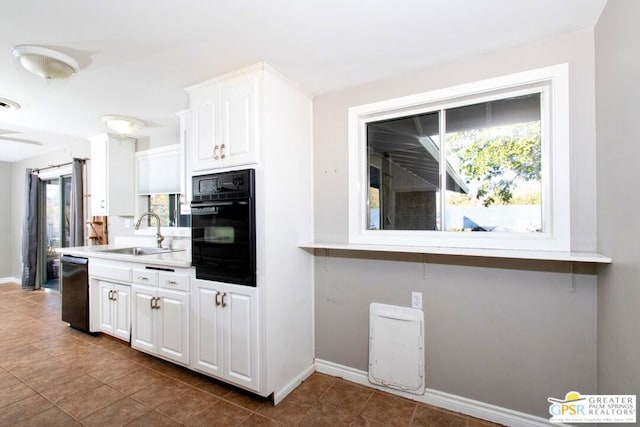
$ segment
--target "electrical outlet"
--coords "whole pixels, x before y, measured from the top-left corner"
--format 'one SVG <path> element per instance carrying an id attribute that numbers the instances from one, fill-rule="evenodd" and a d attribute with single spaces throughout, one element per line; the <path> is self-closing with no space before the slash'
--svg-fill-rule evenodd
<path id="1" fill-rule="evenodd" d="M 417 309 L 421 309 L 423 308 L 422 299 L 422 294 L 421 292 L 417 292 L 413 291 L 411 295 L 411 304 L 412 308 Z"/>

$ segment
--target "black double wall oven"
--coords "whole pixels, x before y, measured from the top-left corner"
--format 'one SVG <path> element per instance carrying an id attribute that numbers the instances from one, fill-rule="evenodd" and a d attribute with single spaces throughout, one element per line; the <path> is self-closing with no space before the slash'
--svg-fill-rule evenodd
<path id="1" fill-rule="evenodd" d="M 191 204 L 192 226 L 192 264 L 195 268 L 197 278 L 202 279 L 249 286 L 256 286 L 255 176 L 255 170 L 247 169 L 193 177 L 193 195 Z"/>

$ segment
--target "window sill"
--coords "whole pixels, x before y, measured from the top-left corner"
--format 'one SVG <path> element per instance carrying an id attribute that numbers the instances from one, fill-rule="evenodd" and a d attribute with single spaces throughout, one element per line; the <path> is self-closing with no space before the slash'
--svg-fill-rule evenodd
<path id="1" fill-rule="evenodd" d="M 328 249 L 354 251 L 395 252 L 462 256 L 475 257 L 520 259 L 575 262 L 588 263 L 608 264 L 612 263 L 612 258 L 593 252 L 564 252 L 532 250 L 507 250 L 472 248 L 436 247 L 414 246 L 376 245 L 321 242 L 313 242 L 299 245 L 299 247 L 306 249 Z"/>

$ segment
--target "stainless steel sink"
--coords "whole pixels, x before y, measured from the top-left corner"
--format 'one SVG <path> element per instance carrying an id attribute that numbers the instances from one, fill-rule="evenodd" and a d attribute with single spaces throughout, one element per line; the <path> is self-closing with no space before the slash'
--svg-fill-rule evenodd
<path id="1" fill-rule="evenodd" d="M 164 253 L 174 252 L 177 250 L 165 248 L 145 247 L 127 247 L 125 248 L 109 249 L 99 250 L 99 252 L 103 252 L 120 254 L 133 255 L 135 256 L 161 254 Z"/>

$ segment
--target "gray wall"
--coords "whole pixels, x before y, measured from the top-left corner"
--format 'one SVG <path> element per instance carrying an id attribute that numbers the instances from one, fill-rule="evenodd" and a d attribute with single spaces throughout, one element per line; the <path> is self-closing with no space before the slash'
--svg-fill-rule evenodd
<path id="1" fill-rule="evenodd" d="M 2 202 L 0 202 L 0 278 L 11 277 L 11 272 L 11 205 L 10 201 L 12 184 L 11 167 L 11 163 L 5 162 L 0 162 L 0 194 L 2 197 Z"/>
<path id="2" fill-rule="evenodd" d="M 88 158 L 90 154 L 90 142 L 84 142 L 71 144 L 65 148 L 39 156 L 34 157 L 17 162 L 11 163 L 11 178 L 12 182 L 11 189 L 11 238 L 9 247 L 11 251 L 10 258 L 10 276 L 20 278 L 22 269 L 21 258 L 21 246 L 22 224 L 24 216 L 24 194 L 25 172 L 25 168 L 43 168 L 49 165 L 55 165 L 70 162 L 74 157 L 83 158 Z"/>
<path id="3" fill-rule="evenodd" d="M 640 262 L 638 244 L 640 233 L 637 222 L 640 217 L 640 200 L 634 186 L 638 183 L 637 159 L 640 159 L 640 127 L 638 101 L 640 97 L 640 57 L 638 53 L 640 2 L 634 1 L 610 0 L 607 5 L 595 29 L 597 122 L 598 188 L 598 245 L 602 253 L 612 256 L 614 261 L 612 265 L 601 270 L 598 276 L 598 392 L 604 394 L 631 394 L 640 395 L 640 341 L 637 336 L 640 323 Z"/>
<path id="4" fill-rule="evenodd" d="M 427 387 L 469 398 L 548 418 L 547 396 L 563 396 L 569 389 L 592 394 L 596 389 L 596 276 L 588 268 L 575 276 L 576 292 L 571 292 L 572 277 L 569 264 L 430 256 L 425 260 L 421 256 L 353 253 L 319 250 L 316 259 L 316 357 L 362 370 L 367 370 L 368 350 L 368 305 L 373 302 L 410 306 L 410 291 L 423 291 L 425 304 Z M 527 46 L 504 50 L 320 96 L 314 102 L 315 241 L 344 242 L 348 240 L 347 108 L 353 106 L 566 62 L 570 63 L 570 93 L 572 250 L 596 250 L 594 88 L 593 32 L 586 31 Z"/>

